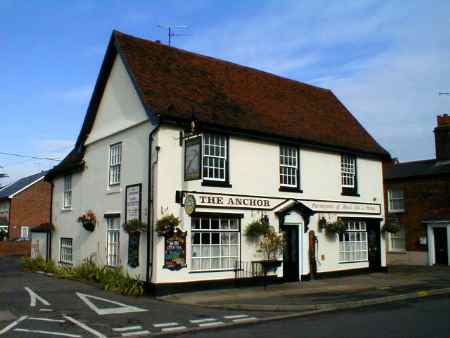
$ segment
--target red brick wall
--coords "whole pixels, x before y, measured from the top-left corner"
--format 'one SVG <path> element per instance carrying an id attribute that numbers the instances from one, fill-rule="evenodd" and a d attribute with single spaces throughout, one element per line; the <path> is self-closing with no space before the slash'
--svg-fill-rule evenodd
<path id="1" fill-rule="evenodd" d="M 9 239 L 20 237 L 20 227 L 24 225 L 32 227 L 45 223 L 50 223 L 51 184 L 42 180 L 11 198 L 10 220 L 9 235 Z"/>
<path id="2" fill-rule="evenodd" d="M 11 256 L 15 255 L 24 256 L 30 256 L 31 248 L 31 241 L 23 241 L 15 242 L 5 241 L 1 241 L 0 244 L 0 256 Z"/>
<path id="3" fill-rule="evenodd" d="M 423 220 L 437 218 L 450 218 L 450 176 L 442 176 L 440 177 L 428 177 L 409 179 L 385 180 L 384 184 L 385 194 L 387 221 L 392 214 L 397 216 L 400 224 L 405 225 L 406 231 L 406 249 L 410 251 L 425 251 L 428 246 L 419 244 L 419 237 L 426 237 L 426 227 L 422 222 Z M 405 213 L 388 214 L 388 201 L 387 190 L 390 186 L 394 186 L 402 188 L 404 192 L 405 202 Z"/>

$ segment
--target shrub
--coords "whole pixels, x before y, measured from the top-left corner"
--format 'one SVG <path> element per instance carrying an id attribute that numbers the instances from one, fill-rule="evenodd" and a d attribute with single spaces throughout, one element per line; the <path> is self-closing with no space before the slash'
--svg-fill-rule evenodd
<path id="1" fill-rule="evenodd" d="M 382 233 L 390 232 L 388 233 L 396 233 L 400 231 L 400 226 L 396 224 L 390 223 L 385 223 L 381 229 Z"/>
<path id="2" fill-rule="evenodd" d="M 270 231 L 270 226 L 268 223 L 260 221 L 254 221 L 247 225 L 247 226 L 245 230 L 245 235 L 249 240 L 254 241 L 258 240 L 260 236 L 262 236 L 266 234 Z"/>
<path id="3" fill-rule="evenodd" d="M 265 260 L 269 261 L 273 260 L 274 261 L 278 259 L 278 256 L 282 254 L 286 243 L 283 235 L 277 233 L 271 228 L 268 232 L 263 235 L 263 238 L 259 241 L 259 245 L 258 252 L 262 253 Z"/>

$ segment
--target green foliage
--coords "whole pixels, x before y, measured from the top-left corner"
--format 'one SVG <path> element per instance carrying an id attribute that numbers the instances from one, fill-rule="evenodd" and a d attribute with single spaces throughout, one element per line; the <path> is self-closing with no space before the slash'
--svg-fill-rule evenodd
<path id="1" fill-rule="evenodd" d="M 278 256 L 282 254 L 284 249 L 286 245 L 285 239 L 283 235 L 278 233 L 271 227 L 270 227 L 268 232 L 263 235 L 263 238 L 259 241 L 258 252 L 262 253 L 265 260 L 269 261 L 274 260 L 278 260 Z"/>
<path id="2" fill-rule="evenodd" d="M 174 214 L 170 214 L 165 216 L 158 220 L 156 224 L 156 231 L 159 235 L 164 236 L 168 234 L 173 233 L 173 232 L 177 226 L 178 227 L 181 222 L 181 220 L 173 215 Z"/>
<path id="3" fill-rule="evenodd" d="M 396 224 L 390 223 L 385 223 L 382 228 L 381 231 L 384 233 L 388 232 L 391 233 L 396 233 L 400 231 L 400 226 Z"/>
<path id="4" fill-rule="evenodd" d="M 347 226 L 346 225 L 342 219 L 338 219 L 337 221 L 331 223 L 327 223 L 325 227 L 326 234 L 330 236 L 337 234 L 341 235 L 342 234 L 347 230 Z"/>
<path id="5" fill-rule="evenodd" d="M 45 271 L 46 269 L 47 263 L 45 259 L 41 256 L 39 256 L 35 258 L 26 257 L 22 257 L 21 261 L 22 267 L 25 270 L 34 272 L 39 271 Z"/>
<path id="6" fill-rule="evenodd" d="M 147 230 L 147 224 L 137 219 L 134 219 L 129 221 L 123 225 L 125 231 L 129 233 L 136 232 L 143 232 Z"/>
<path id="7" fill-rule="evenodd" d="M 259 239 L 262 236 L 270 232 L 270 226 L 268 223 L 264 222 L 257 220 L 259 221 L 254 221 L 247 225 L 246 229 L 245 230 L 245 236 L 251 241 L 255 241 Z"/>

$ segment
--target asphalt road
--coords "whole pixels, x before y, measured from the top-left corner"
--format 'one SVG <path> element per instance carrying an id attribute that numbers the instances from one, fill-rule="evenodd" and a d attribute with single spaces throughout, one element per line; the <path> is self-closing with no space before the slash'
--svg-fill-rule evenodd
<path id="1" fill-rule="evenodd" d="M 212 338 L 216 337 L 225 338 L 248 338 L 252 337 L 265 338 L 361 338 L 450 338 L 450 295 L 445 297 L 429 298 L 406 302 L 387 304 L 380 306 L 372 306 L 348 311 L 324 314 L 279 321 L 275 321 L 253 325 L 244 326 L 223 330 L 216 330 L 212 332 L 202 332 L 186 334 L 178 336 L 184 338 Z"/>
<path id="2" fill-rule="evenodd" d="M 222 323 L 229 324 L 239 323 L 248 319 L 274 315 L 273 313 L 261 313 L 226 310 L 217 310 L 162 302 L 149 297 L 127 297 L 104 291 L 95 286 L 76 281 L 64 280 L 35 273 L 22 272 L 18 264 L 18 260 L 0 256 L 0 337 L 102 337 L 143 336 L 175 332 L 185 329 L 204 327 L 213 327 Z"/>

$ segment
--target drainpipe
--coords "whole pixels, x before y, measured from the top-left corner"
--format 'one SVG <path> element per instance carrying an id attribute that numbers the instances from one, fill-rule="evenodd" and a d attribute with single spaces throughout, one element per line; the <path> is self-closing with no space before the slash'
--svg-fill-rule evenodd
<path id="1" fill-rule="evenodd" d="M 152 278 L 153 264 L 153 232 L 154 212 L 153 179 L 153 167 L 156 163 L 158 159 L 156 155 L 156 159 L 153 163 L 152 158 L 153 136 L 158 129 L 157 127 L 151 131 L 149 135 L 149 157 L 148 161 L 149 165 L 148 176 L 148 201 L 147 224 L 147 255 L 146 278 L 146 283 L 148 287 L 151 282 Z M 159 146 L 155 149 L 159 152 Z"/>

